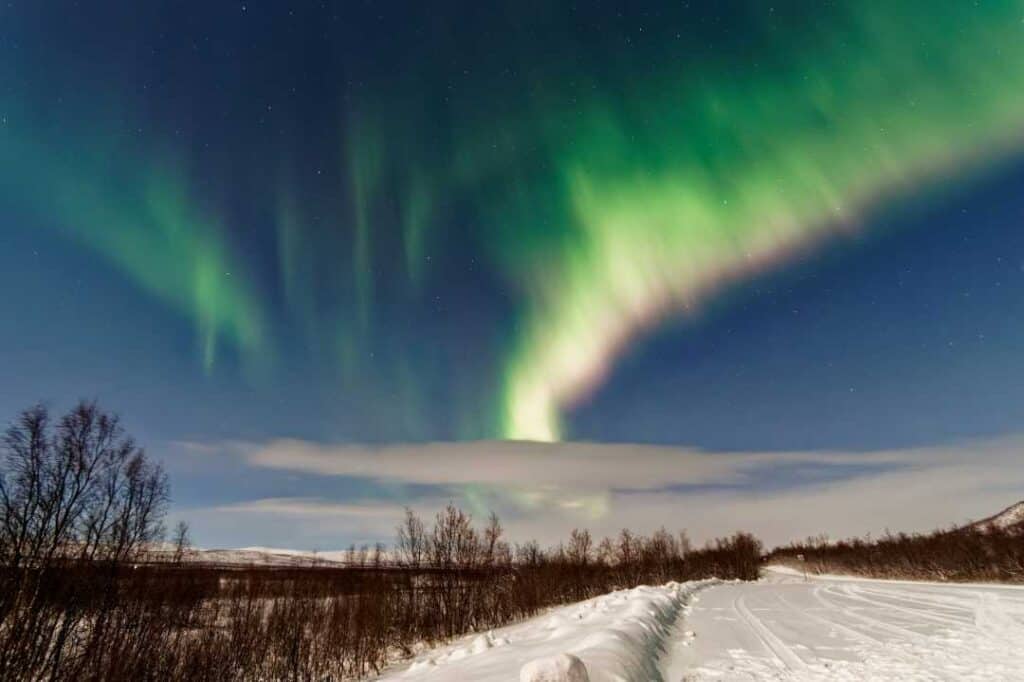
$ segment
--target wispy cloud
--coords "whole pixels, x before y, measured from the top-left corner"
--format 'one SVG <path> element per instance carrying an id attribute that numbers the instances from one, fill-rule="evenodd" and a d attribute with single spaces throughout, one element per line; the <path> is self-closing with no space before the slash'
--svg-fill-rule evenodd
<path id="1" fill-rule="evenodd" d="M 489 441 L 372 447 L 348 445 L 332 446 L 296 440 L 277 440 L 261 446 L 235 446 L 252 466 L 332 476 L 362 477 L 423 484 L 444 485 L 460 484 L 547 485 L 593 488 L 650 489 L 675 484 L 740 483 L 760 468 L 785 465 L 903 465 L 915 463 L 914 451 L 866 453 L 823 452 L 711 453 L 693 449 L 644 445 L 573 442 L 553 443 Z M 927 451 L 932 460 L 943 455 L 941 451 Z"/>
<path id="2" fill-rule="evenodd" d="M 501 514 L 512 539 L 560 540 L 573 526 L 586 526 L 601 534 L 612 534 L 625 525 L 645 532 L 662 525 L 674 529 L 687 528 L 697 540 L 741 529 L 751 530 L 773 545 L 824 532 L 834 537 L 892 530 L 925 530 L 986 515 L 1024 496 L 1024 440 L 1018 438 L 931 448 L 879 452 L 711 453 L 682 448 L 582 443 L 541 444 L 509 442 L 445 443 L 385 447 L 331 446 L 285 439 L 262 445 L 232 445 L 228 449 L 250 467 L 317 478 L 370 479 L 417 487 L 428 492 L 404 500 L 400 497 L 335 500 L 323 495 L 263 498 L 192 511 L 225 529 L 242 528 L 254 543 L 298 544 L 315 535 L 318 546 L 341 545 L 353 538 L 390 540 L 405 503 L 428 517 L 450 498 L 480 514 L 493 508 Z M 258 536 L 258 532 L 286 534 L 285 538 Z"/>
<path id="3" fill-rule="evenodd" d="M 263 514 L 321 518 L 325 517 L 356 518 L 386 518 L 390 520 L 394 514 L 394 505 L 348 504 L 334 502 L 320 498 L 285 497 L 281 498 L 266 498 L 212 507 L 209 511 L 222 513 Z"/>

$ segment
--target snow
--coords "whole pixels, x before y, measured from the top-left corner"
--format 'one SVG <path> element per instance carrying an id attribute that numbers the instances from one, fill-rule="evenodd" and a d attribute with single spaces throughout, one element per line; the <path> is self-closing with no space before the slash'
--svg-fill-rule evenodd
<path id="1" fill-rule="evenodd" d="M 287 556 L 314 561 L 323 562 L 346 563 L 350 558 L 350 553 L 346 550 L 316 551 L 310 551 L 267 547 L 255 546 L 250 547 L 244 547 L 237 550 L 241 552 L 263 554 L 274 556 Z"/>
<path id="2" fill-rule="evenodd" d="M 945 584 L 861 579 L 848 576 L 813 576 L 806 582 L 800 572 L 773 566 L 761 582 L 719 586 L 703 594 L 687 619 L 687 627 L 695 633 L 694 643 L 674 659 L 673 679 L 710 680 L 1024 680 L 1024 589 L 1014 586 Z"/>
<path id="3" fill-rule="evenodd" d="M 351 565 L 352 556 L 348 550 L 312 551 L 256 546 L 229 549 L 212 549 L 195 548 L 186 553 L 186 560 L 192 562 L 227 565 L 287 567 L 331 566 Z M 173 547 L 162 547 L 156 553 L 167 559 L 173 552 Z M 387 552 L 381 552 L 381 563 L 389 566 L 392 562 L 392 555 Z M 369 565 L 374 554 L 371 549 L 365 556 L 364 565 Z"/>
<path id="4" fill-rule="evenodd" d="M 590 682 L 586 667 L 579 658 L 570 654 L 560 654 L 534 660 L 523 666 L 519 676 L 520 682 Z"/>
<path id="5" fill-rule="evenodd" d="M 411 682 L 439 680 L 474 680 L 478 682 L 573 680 L 634 682 L 720 680 L 1024 680 L 1024 586 L 959 584 L 864 579 L 848 576 L 811 576 L 783 567 L 770 567 L 757 583 L 705 581 L 622 591 L 552 610 L 542 616 L 499 630 L 470 636 L 446 646 L 424 652 L 407 669 L 390 671 L 384 679 Z"/>
<path id="6" fill-rule="evenodd" d="M 422 654 L 405 669 L 390 672 L 383 679 L 405 682 L 444 680 L 506 681 L 518 679 L 525 682 L 608 682 L 626 680 L 660 680 L 662 658 L 671 643 L 683 635 L 675 630 L 694 595 L 718 581 L 701 581 L 655 587 L 646 586 L 616 592 L 553 610 L 533 619 L 484 634 L 466 637 L 454 643 Z"/>
<path id="7" fill-rule="evenodd" d="M 247 547 L 238 549 L 197 549 L 190 552 L 187 558 L 189 561 L 214 564 L 270 566 L 280 567 L 291 566 L 297 567 L 318 564 L 335 564 L 343 561 L 344 552 L 332 552 L 318 553 L 262 547 Z"/>
<path id="8" fill-rule="evenodd" d="M 973 525 L 979 527 L 995 527 L 1001 529 L 1006 529 L 1024 523 L 1024 500 L 1007 508 L 995 515 L 977 522 Z"/>

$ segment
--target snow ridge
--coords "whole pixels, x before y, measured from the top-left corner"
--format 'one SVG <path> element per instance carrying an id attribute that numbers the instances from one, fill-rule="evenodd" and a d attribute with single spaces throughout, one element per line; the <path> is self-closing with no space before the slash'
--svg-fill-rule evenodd
<path id="1" fill-rule="evenodd" d="M 524 666 L 535 669 L 540 658 L 577 657 L 584 665 L 590 682 L 663 682 L 662 664 L 678 631 L 677 626 L 696 593 L 719 582 L 715 579 L 683 583 L 671 583 L 658 587 L 644 586 L 615 592 L 552 610 L 546 614 L 493 632 L 466 637 L 449 646 L 427 652 L 405 670 L 383 678 L 401 680 L 474 680 L 481 682 L 516 680 Z"/>
<path id="2" fill-rule="evenodd" d="M 599 680 L 629 680 L 659 682 L 663 680 L 659 663 L 668 650 L 668 642 L 676 623 L 690 597 L 708 583 L 670 583 L 660 588 L 642 586 L 629 591 L 613 593 L 607 597 L 626 602 L 625 612 L 607 627 L 588 636 L 568 651 L 580 658 L 588 668 L 592 682 Z M 591 608 L 603 608 L 600 597 Z"/>

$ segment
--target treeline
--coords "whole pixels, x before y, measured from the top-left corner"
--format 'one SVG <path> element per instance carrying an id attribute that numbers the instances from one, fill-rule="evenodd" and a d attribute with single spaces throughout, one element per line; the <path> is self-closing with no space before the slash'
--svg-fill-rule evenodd
<path id="1" fill-rule="evenodd" d="M 869 577 L 945 581 L 983 581 L 1024 582 L 1024 522 L 1009 526 L 982 524 L 939 530 L 925 534 L 887 533 L 876 540 L 869 537 L 830 542 L 826 538 L 812 539 L 775 550 L 769 555 L 769 560 L 807 569 L 814 573 L 832 573 L 855 574 Z"/>
<path id="2" fill-rule="evenodd" d="M 169 487 L 166 475 L 126 436 L 117 419 L 83 403 L 57 422 L 41 406 L 24 412 L 4 435 L 0 460 L 0 680 L 342 680 L 373 674 L 422 643 L 431 644 L 471 631 L 489 629 L 537 614 L 544 608 L 631 586 L 710 577 L 756 579 L 761 550 L 759 541 L 743 533 L 694 550 L 685 535 L 661 530 L 648 537 L 627 531 L 595 542 L 586 530 L 576 530 L 559 546 L 544 550 L 535 542 L 509 544 L 495 514 L 479 529 L 465 512 L 450 504 L 428 525 L 408 510 L 388 561 L 380 548 L 358 566 L 293 568 L 250 567 L 233 569 L 182 562 L 186 531 L 180 527 L 168 561 L 153 562 L 151 549 L 162 542 Z"/>

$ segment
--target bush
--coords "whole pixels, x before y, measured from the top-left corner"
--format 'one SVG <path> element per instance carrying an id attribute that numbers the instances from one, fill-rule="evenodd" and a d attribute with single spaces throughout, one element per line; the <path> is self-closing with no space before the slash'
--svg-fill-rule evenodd
<path id="1" fill-rule="evenodd" d="M 188 527 L 180 524 L 172 536 L 172 551 L 149 552 L 163 536 L 163 519 L 168 497 L 167 478 L 124 433 L 116 418 L 85 402 L 54 424 L 42 406 L 25 411 L 5 433 L 0 467 L 0 679 L 151 680 L 335 680 L 356 678 L 380 671 L 390 661 L 409 654 L 417 643 L 434 643 L 472 631 L 498 627 L 534 615 L 545 608 L 627 587 L 709 577 L 756 579 L 760 542 L 742 533 L 693 551 L 684 533 L 676 537 L 663 529 L 646 538 L 625 530 L 596 544 L 586 530 L 574 530 L 567 543 L 544 552 L 535 541 L 511 547 L 495 514 L 478 531 L 469 515 L 451 504 L 438 513 L 430 529 L 409 510 L 398 532 L 395 556 L 388 562 L 382 548 L 353 550 L 351 563 L 343 567 L 272 568 L 205 565 L 188 561 Z"/>
<path id="2" fill-rule="evenodd" d="M 0 463 L 0 679 L 45 676 L 58 679 L 65 670 L 86 667 L 105 652 L 110 638 L 136 603 L 124 599 L 122 574 L 163 532 L 162 521 L 168 497 L 167 477 L 123 432 L 117 418 L 103 413 L 92 403 L 81 403 L 55 423 L 42 405 L 26 410 L 4 433 Z"/>
<path id="3" fill-rule="evenodd" d="M 972 525 L 924 534 L 888 533 L 880 539 L 861 538 L 832 542 L 822 539 L 797 543 L 774 551 L 768 559 L 796 566 L 804 564 L 809 571 L 817 573 L 847 573 L 873 577 L 947 581 L 966 581 L 975 580 L 1013 582 L 1024 582 L 1024 523 L 1008 527 L 989 525 Z"/>

